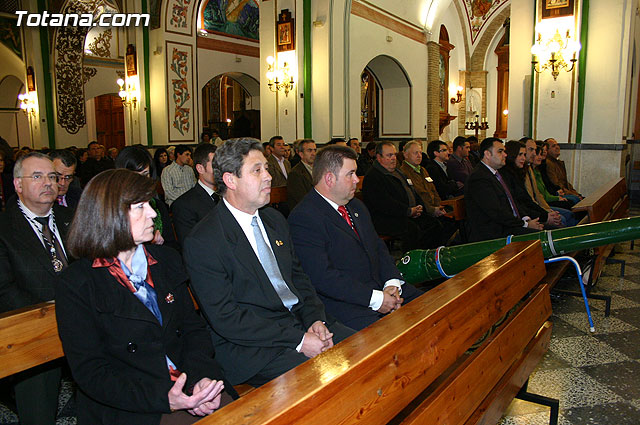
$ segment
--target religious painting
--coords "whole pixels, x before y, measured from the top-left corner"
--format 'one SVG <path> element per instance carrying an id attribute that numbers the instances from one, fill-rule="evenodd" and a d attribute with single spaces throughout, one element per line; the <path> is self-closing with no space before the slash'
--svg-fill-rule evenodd
<path id="1" fill-rule="evenodd" d="M 463 0 L 464 7 L 471 37 L 471 43 L 475 44 L 478 39 L 478 37 L 485 25 L 498 10 L 509 3 L 509 0 Z"/>
<path id="2" fill-rule="evenodd" d="M 190 36 L 192 35 L 192 11 L 196 0 L 170 0 L 166 7 L 166 31 L 173 33 L 182 34 Z"/>
<path id="3" fill-rule="evenodd" d="M 169 134 L 168 143 L 181 142 L 194 142 L 195 140 L 193 108 L 195 103 L 193 96 L 194 91 L 193 88 L 194 83 L 193 72 L 193 49 L 191 45 L 180 43 L 166 41 L 166 54 L 167 64 L 166 68 L 167 82 L 167 91 Z"/>
<path id="4" fill-rule="evenodd" d="M 126 49 L 125 63 L 126 67 L 127 77 L 137 76 L 137 67 L 136 52 L 135 48 L 133 44 L 129 44 Z"/>
<path id="5" fill-rule="evenodd" d="M 542 19 L 553 18 L 567 16 L 572 16 L 574 13 L 574 0 L 542 0 L 542 9 L 541 13 Z"/>
<path id="6" fill-rule="evenodd" d="M 258 0 L 209 0 L 206 5 L 202 10 L 202 20 L 203 28 L 208 31 L 220 33 L 231 36 L 253 40 L 259 40 L 259 5 Z"/>
<path id="7" fill-rule="evenodd" d="M 294 40 L 295 36 L 294 31 L 295 30 L 294 21 L 289 10 L 287 9 L 283 9 L 280 14 L 277 23 L 277 52 L 289 51 L 295 49 L 295 44 Z"/>
<path id="8" fill-rule="evenodd" d="M 6 16 L 0 16 L 0 42 L 21 59 L 22 59 L 22 45 L 20 27 L 17 26 L 17 18 Z"/>

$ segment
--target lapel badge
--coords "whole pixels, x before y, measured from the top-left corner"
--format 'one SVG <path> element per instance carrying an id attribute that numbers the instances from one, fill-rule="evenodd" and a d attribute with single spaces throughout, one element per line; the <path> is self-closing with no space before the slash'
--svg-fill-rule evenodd
<path id="1" fill-rule="evenodd" d="M 279 240 L 275 240 L 276 245 L 279 247 L 283 245 L 283 242 Z"/>
<path id="2" fill-rule="evenodd" d="M 355 211 L 354 215 L 356 218 L 359 217 L 358 213 L 356 212 Z"/>
<path id="3" fill-rule="evenodd" d="M 165 296 L 165 301 L 168 303 L 173 303 L 174 301 L 174 295 L 172 293 L 168 293 L 166 297 Z"/>

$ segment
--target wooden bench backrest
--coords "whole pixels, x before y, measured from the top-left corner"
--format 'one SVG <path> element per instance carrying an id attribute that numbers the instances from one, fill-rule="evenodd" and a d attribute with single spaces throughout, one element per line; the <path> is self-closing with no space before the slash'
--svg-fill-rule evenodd
<path id="1" fill-rule="evenodd" d="M 53 302 L 48 302 L 1 314 L 0 319 L 0 361 L 2 365 L 0 369 L 0 379 L 64 356 L 61 343 L 59 339 L 55 314 L 55 306 Z"/>
<path id="2" fill-rule="evenodd" d="M 589 222 L 594 223 L 623 217 L 628 215 L 629 202 L 625 177 L 619 177 L 603 185 L 591 194 L 573 206 L 572 211 L 576 212 L 583 211 L 587 211 L 589 216 Z"/>
<path id="3" fill-rule="evenodd" d="M 202 420 L 197 424 L 291 424 L 320 425 L 357 422 L 369 425 L 386 424 L 428 387 L 441 378 L 456 362 L 460 362 L 468 348 L 535 287 L 544 275 L 545 271 L 539 242 L 520 242 L 511 244 L 428 292 L 416 300 L 354 335 L 327 352 L 306 362 Z M 513 317 L 502 325 L 499 340 L 490 341 L 472 355 L 473 367 L 465 368 L 463 376 L 447 375 L 454 385 L 447 387 L 447 391 L 438 391 L 416 416 L 407 417 L 407 423 L 424 423 L 425 413 L 457 417 L 452 423 L 464 423 L 492 392 L 504 371 L 514 367 L 522 351 L 534 338 L 551 313 L 548 289 L 537 289 Z M 469 378 L 477 388 L 468 395 Z M 441 422 L 432 418 L 429 423 Z M 481 377 L 485 372 L 489 378 Z"/>
<path id="4" fill-rule="evenodd" d="M 464 200 L 464 196 L 463 195 L 449 199 L 440 201 L 442 206 L 449 205 L 454 209 L 451 212 L 446 214 L 446 216 L 458 221 L 464 220 L 466 217 L 466 212 Z"/>
<path id="5" fill-rule="evenodd" d="M 272 187 L 271 191 L 270 200 L 270 204 L 281 203 L 286 203 L 287 201 L 287 189 L 286 185 L 281 187 Z"/>

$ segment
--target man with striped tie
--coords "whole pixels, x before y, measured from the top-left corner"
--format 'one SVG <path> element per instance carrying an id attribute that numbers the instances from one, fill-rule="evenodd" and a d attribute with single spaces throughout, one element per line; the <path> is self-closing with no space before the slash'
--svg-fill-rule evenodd
<path id="1" fill-rule="evenodd" d="M 290 214 L 288 218 L 296 253 L 301 261 L 304 271 L 308 274 L 328 312 L 349 327 L 360 330 L 422 294 L 418 289 L 404 282 L 385 245 L 376 233 L 366 206 L 354 196 L 358 178 L 356 174 L 357 165 L 355 152 L 350 148 L 336 145 L 323 148 L 317 155 L 313 167 L 313 188 Z"/>

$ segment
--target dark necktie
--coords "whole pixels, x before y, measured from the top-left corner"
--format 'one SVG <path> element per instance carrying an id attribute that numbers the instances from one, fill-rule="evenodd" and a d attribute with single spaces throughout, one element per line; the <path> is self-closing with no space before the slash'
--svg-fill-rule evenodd
<path id="1" fill-rule="evenodd" d="M 495 175 L 497 179 L 500 183 L 505 191 L 508 198 L 508 200 L 512 209 L 513 215 L 518 218 L 522 218 L 521 217 L 519 213 L 514 200 L 508 188 L 499 172 L 500 171 L 496 171 Z"/>
<path id="2" fill-rule="evenodd" d="M 359 235 L 357 231 L 353 225 L 351 218 L 345 206 L 338 206 L 338 211 L 343 218 L 356 234 L 359 238 Z"/>
<path id="3" fill-rule="evenodd" d="M 219 195 L 215 192 L 214 191 L 211 195 L 212 200 L 216 203 L 218 203 L 219 199 L 220 199 Z"/>
<path id="4" fill-rule="evenodd" d="M 251 223 L 253 230 L 258 252 L 258 256 L 261 264 L 277 294 L 286 308 L 289 310 L 299 301 L 296 295 L 289 288 L 283 278 L 279 269 L 275 256 L 270 248 L 267 244 L 264 239 L 256 217 L 254 216 Z"/>
<path id="5" fill-rule="evenodd" d="M 68 266 L 68 263 L 61 245 L 58 240 L 49 228 L 49 216 L 44 217 L 36 217 L 35 220 L 43 226 L 41 232 L 45 243 L 51 255 L 51 260 L 55 271 L 59 272 Z"/>

